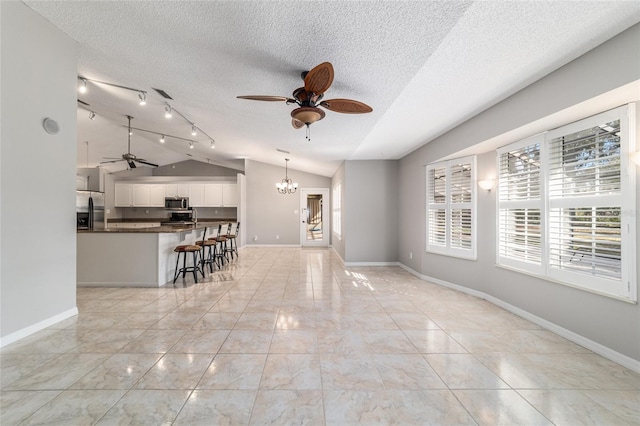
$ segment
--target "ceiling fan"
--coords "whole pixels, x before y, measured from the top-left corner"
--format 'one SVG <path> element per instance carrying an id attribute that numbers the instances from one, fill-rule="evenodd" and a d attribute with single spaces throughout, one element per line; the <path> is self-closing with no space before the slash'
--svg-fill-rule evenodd
<path id="1" fill-rule="evenodd" d="M 301 76 L 305 85 L 293 91 L 292 97 L 254 95 L 240 96 L 236 98 L 272 102 L 283 101 L 289 104 L 295 104 L 299 106 L 291 112 L 292 126 L 297 129 L 307 126 L 307 131 L 310 125 L 324 118 L 326 113 L 319 106 L 335 112 L 350 114 L 368 113 L 373 111 L 371 107 L 359 101 L 348 99 L 338 99 L 322 100 L 324 94 L 332 84 L 334 77 L 333 65 L 327 61 L 318 65 L 309 71 L 302 72 Z"/>
<path id="2" fill-rule="evenodd" d="M 128 146 L 127 153 L 122 155 L 122 158 L 105 158 L 110 161 L 102 161 L 101 164 L 112 163 L 122 161 L 126 161 L 130 169 L 136 168 L 136 162 L 142 164 L 154 167 L 158 167 L 158 165 L 147 161 L 147 160 L 138 157 L 130 152 L 131 136 L 132 133 L 131 128 L 131 121 L 134 117 L 127 115 L 128 123 Z"/>

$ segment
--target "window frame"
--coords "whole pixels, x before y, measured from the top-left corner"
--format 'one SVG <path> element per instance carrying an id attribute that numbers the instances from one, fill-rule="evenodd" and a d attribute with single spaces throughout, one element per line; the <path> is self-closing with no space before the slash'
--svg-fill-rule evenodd
<path id="1" fill-rule="evenodd" d="M 498 184 L 496 198 L 496 262 L 498 266 L 530 274 L 540 278 L 605 296 L 637 304 L 636 263 L 635 255 L 638 239 L 636 232 L 635 216 L 629 213 L 636 211 L 635 165 L 631 163 L 630 154 L 635 151 L 636 141 L 635 104 L 628 104 L 557 128 L 518 142 L 508 145 L 497 150 Z M 532 143 L 532 141 L 540 141 L 541 215 L 541 255 L 540 264 L 524 262 L 501 255 L 502 221 L 501 212 L 506 204 L 501 198 L 501 181 L 503 177 L 500 172 L 501 156 L 505 153 Z M 590 195 L 583 195 L 576 192 L 558 192 L 550 187 L 552 177 L 551 162 L 556 149 L 562 149 L 553 145 L 555 139 L 620 119 L 620 190 L 601 194 L 595 192 Z M 569 269 L 559 268 L 552 260 L 552 251 L 562 246 L 562 232 L 558 226 L 552 231 L 552 224 L 560 221 L 552 222 L 552 214 L 562 209 L 591 209 L 592 211 L 604 208 L 620 209 L 620 279 L 608 277 L 604 273 L 590 274 Z"/>
<path id="2" fill-rule="evenodd" d="M 426 216 L 425 220 L 426 228 L 425 240 L 426 244 L 426 252 L 433 253 L 470 260 L 477 260 L 477 175 L 476 156 L 472 155 L 429 164 L 425 169 L 426 197 Z M 469 187 L 470 195 L 470 201 L 453 201 L 451 194 L 451 170 L 453 166 L 469 163 L 471 168 Z M 470 248 L 452 247 L 452 226 L 454 211 L 470 209 Z M 435 244 L 430 240 L 431 210 L 444 210 L 445 222 L 444 244 Z M 432 202 L 430 196 L 432 184 L 430 180 L 431 170 L 445 169 L 445 202 Z"/>

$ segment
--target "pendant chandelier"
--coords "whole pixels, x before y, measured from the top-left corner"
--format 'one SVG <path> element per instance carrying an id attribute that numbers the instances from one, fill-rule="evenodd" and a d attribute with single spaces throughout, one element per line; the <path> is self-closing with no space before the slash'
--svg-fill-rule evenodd
<path id="1" fill-rule="evenodd" d="M 289 159 L 285 157 L 285 176 L 280 183 L 276 183 L 277 191 L 281 194 L 291 194 L 295 193 L 298 187 L 298 183 L 293 183 L 291 179 L 288 176 L 288 167 L 287 167 Z"/>

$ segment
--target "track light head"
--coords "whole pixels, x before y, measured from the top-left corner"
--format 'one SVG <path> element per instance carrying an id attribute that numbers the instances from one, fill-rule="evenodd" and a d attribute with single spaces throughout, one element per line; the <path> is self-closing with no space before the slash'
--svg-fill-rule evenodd
<path id="1" fill-rule="evenodd" d="M 165 143 L 165 135 L 162 135 L 160 139 L 159 140 L 160 143 Z"/>
<path id="2" fill-rule="evenodd" d="M 89 113 L 89 118 L 90 120 L 94 120 L 96 116 L 95 112 L 91 111 Z"/>
<path id="3" fill-rule="evenodd" d="M 189 142 L 189 147 L 190 149 L 194 149 L 194 145 L 193 142 Z"/>
<path id="4" fill-rule="evenodd" d="M 172 108 L 171 106 L 167 104 L 165 107 L 165 118 L 169 119 L 170 118 L 172 117 Z"/>
<path id="5" fill-rule="evenodd" d="M 211 138 L 210 144 L 210 148 L 213 149 L 215 148 L 215 141 L 212 139 Z"/>
<path id="6" fill-rule="evenodd" d="M 139 104 L 142 106 L 146 105 L 146 92 L 139 92 L 138 96 L 139 98 Z"/>
<path id="7" fill-rule="evenodd" d="M 198 135 L 197 134 L 197 127 L 194 125 L 192 125 L 191 135 L 194 136 Z"/>
<path id="8" fill-rule="evenodd" d="M 81 93 L 86 93 L 87 89 L 87 80 L 83 78 L 79 78 L 79 79 L 81 82 L 81 83 L 78 88 L 78 91 Z"/>

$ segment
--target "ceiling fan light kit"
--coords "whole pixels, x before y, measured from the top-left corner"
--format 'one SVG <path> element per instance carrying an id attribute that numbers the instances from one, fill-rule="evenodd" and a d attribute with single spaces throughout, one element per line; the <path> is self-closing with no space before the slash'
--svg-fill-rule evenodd
<path id="1" fill-rule="evenodd" d="M 338 113 L 359 114 L 372 112 L 372 108 L 362 102 L 349 99 L 337 99 L 321 101 L 325 91 L 329 89 L 334 79 L 334 71 L 330 62 L 325 62 L 300 75 L 304 81 L 304 86 L 293 90 L 292 98 L 280 96 L 250 95 L 240 96 L 236 98 L 243 99 L 272 102 L 283 101 L 287 104 L 296 104 L 300 106 L 291 112 L 292 126 L 297 129 L 307 126 L 307 134 L 306 139 L 310 140 L 309 126 L 325 117 L 325 112 L 319 106 Z"/>

